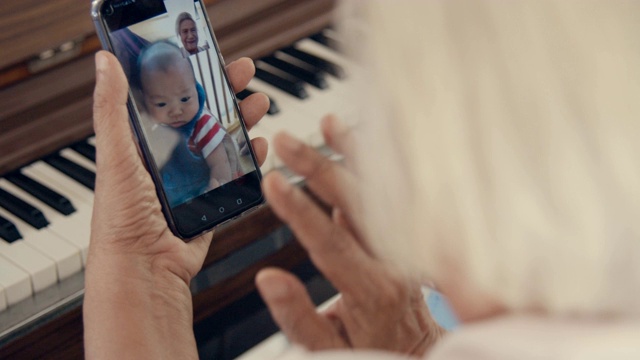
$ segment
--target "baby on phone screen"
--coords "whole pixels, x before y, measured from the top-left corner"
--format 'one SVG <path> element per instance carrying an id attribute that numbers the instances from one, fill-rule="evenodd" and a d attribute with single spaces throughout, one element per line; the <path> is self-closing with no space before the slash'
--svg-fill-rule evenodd
<path id="1" fill-rule="evenodd" d="M 138 60 L 139 79 L 145 106 L 152 119 L 158 123 L 176 129 L 184 138 L 192 155 L 203 158 L 206 162 L 210 171 L 209 190 L 231 181 L 238 175 L 239 164 L 237 150 L 237 146 L 218 120 L 205 105 L 205 96 L 204 89 L 196 80 L 191 62 L 185 58 L 178 47 L 168 42 L 157 42 L 143 50 Z"/>

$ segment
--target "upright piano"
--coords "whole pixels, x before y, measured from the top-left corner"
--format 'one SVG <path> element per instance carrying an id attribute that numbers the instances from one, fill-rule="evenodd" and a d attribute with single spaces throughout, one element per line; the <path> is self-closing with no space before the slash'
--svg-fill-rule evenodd
<path id="1" fill-rule="evenodd" d="M 89 242 L 89 229 L 95 177 L 95 149 L 92 136 L 92 93 L 95 79 L 93 55 L 100 47 L 89 16 L 90 2 L 73 0 L 40 1 L 36 0 L 5 0 L 0 3 L 0 358 L 83 358 L 81 309 L 84 277 L 83 270 Z M 251 134 L 269 138 L 284 128 L 313 146 L 324 148 L 317 124 L 324 113 L 334 112 L 347 118 L 354 109 L 348 102 L 349 71 L 354 66 L 336 50 L 340 41 L 331 27 L 336 0 L 205 0 L 222 53 L 227 62 L 246 55 L 253 58 L 260 71 L 246 91 L 237 95 L 240 99 L 257 90 L 265 93 L 273 100 L 269 113 Z M 267 206 L 238 222 L 226 226 L 217 232 L 201 273 L 192 283 L 196 336 L 203 328 L 231 326 L 257 302 L 253 282 L 256 272 L 267 264 L 292 269 L 309 278 L 315 276 L 304 251 Z M 261 171 L 267 172 L 283 166 L 271 153 Z M 290 175 L 291 182 L 300 180 Z"/>

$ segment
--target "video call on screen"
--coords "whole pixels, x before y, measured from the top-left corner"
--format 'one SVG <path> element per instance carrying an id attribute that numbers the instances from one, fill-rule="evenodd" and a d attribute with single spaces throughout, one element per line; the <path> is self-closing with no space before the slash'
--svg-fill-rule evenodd
<path id="1" fill-rule="evenodd" d="M 141 128 L 162 181 L 164 194 L 171 208 L 188 203 L 201 196 L 257 170 L 253 161 L 232 94 L 229 88 L 200 2 L 191 0 L 124 0 L 105 2 L 102 11 L 110 36 L 110 42 L 129 80 Z"/>

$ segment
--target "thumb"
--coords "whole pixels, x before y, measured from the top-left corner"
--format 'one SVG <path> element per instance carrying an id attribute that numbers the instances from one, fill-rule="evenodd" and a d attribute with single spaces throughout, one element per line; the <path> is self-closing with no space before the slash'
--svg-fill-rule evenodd
<path id="1" fill-rule="evenodd" d="M 346 342 L 340 335 L 338 330 L 330 320 L 317 312 L 303 285 L 293 275 L 281 270 L 272 268 L 260 271 L 256 277 L 256 285 L 272 316 L 282 331 L 292 342 L 303 346 L 310 350 L 318 350 L 334 348 L 343 348 L 347 346 Z"/>
<path id="2" fill-rule="evenodd" d="M 117 230 L 125 233 L 129 237 L 148 230 L 152 225 L 142 226 L 146 221 L 163 221 L 153 183 L 139 156 L 129 123 L 129 115 L 127 107 L 128 91 L 128 84 L 118 60 L 111 54 L 105 51 L 96 53 L 96 86 L 94 92 L 94 127 L 96 138 L 97 160 L 96 158 L 97 174 L 92 225 L 95 234 L 110 234 Z"/>
<path id="3" fill-rule="evenodd" d="M 140 165 L 140 161 L 135 144 L 132 140 L 132 134 L 128 119 L 129 115 L 127 107 L 128 91 L 128 84 L 123 71 L 118 61 L 112 54 L 105 51 L 101 51 L 96 54 L 95 60 L 96 64 L 96 86 L 94 92 L 93 112 L 94 116 L 94 130 L 96 134 L 96 144 L 98 152 L 97 161 L 98 173 L 104 172 L 116 167 L 120 169 L 134 169 Z M 124 165 L 123 162 L 130 162 Z"/>

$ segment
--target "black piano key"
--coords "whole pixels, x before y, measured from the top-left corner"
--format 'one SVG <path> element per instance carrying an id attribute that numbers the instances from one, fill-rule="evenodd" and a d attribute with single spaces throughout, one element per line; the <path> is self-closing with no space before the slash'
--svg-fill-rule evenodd
<path id="1" fill-rule="evenodd" d="M 260 68 L 256 68 L 255 77 L 296 97 L 302 99 L 308 98 L 308 94 L 304 88 L 302 81 L 296 81 L 288 79 L 272 73 Z"/>
<path id="2" fill-rule="evenodd" d="M 267 98 L 268 96 L 270 102 L 270 106 L 267 112 L 267 114 L 272 115 L 274 115 L 280 112 L 280 110 L 277 104 L 272 98 L 267 95 Z M 239 98 L 237 99 L 243 100 L 255 93 L 255 92 L 249 89 L 246 89 L 235 95 Z"/>
<path id="3" fill-rule="evenodd" d="M 96 161 L 96 148 L 92 145 L 85 141 L 82 141 L 71 145 L 71 148 L 86 158 L 90 160 L 95 163 Z"/>
<path id="4" fill-rule="evenodd" d="M 280 111 L 279 107 L 277 104 L 277 102 L 270 97 L 269 98 L 270 104 L 267 114 L 272 115 L 278 114 Z"/>
<path id="5" fill-rule="evenodd" d="M 264 62 L 289 74 L 306 82 L 318 88 L 324 89 L 328 87 L 324 74 L 320 71 L 316 71 L 316 72 L 308 70 L 273 56 L 269 56 L 261 59 Z"/>
<path id="6" fill-rule="evenodd" d="M 75 212 L 76 210 L 70 200 L 64 196 L 40 183 L 26 176 L 19 172 L 15 172 L 6 176 L 6 179 L 21 188 L 52 208 L 64 215 L 69 215 Z"/>
<path id="7" fill-rule="evenodd" d="M 14 224 L 8 220 L 0 216 L 0 238 L 1 238 L 10 243 L 22 239 L 22 236 Z"/>
<path id="8" fill-rule="evenodd" d="M 96 176 L 94 172 L 83 167 L 59 155 L 52 155 L 44 159 L 45 162 L 93 191 L 95 187 L 95 180 Z"/>
<path id="9" fill-rule="evenodd" d="M 346 78 L 346 74 L 343 68 L 339 65 L 317 56 L 293 47 L 288 47 L 280 50 L 287 54 L 311 65 L 319 68 L 340 79 Z"/>
<path id="10" fill-rule="evenodd" d="M 245 89 L 235 95 L 240 100 L 244 100 L 254 93 L 254 92 L 247 89 Z"/>
<path id="11" fill-rule="evenodd" d="M 3 189 L 0 189 L 0 206 L 37 229 L 41 229 L 47 226 L 49 223 L 41 211 L 33 206 Z"/>
<path id="12" fill-rule="evenodd" d="M 340 42 L 333 38 L 328 36 L 323 32 L 321 32 L 310 36 L 311 39 L 327 47 L 328 47 L 337 52 L 341 52 L 341 47 Z"/>

